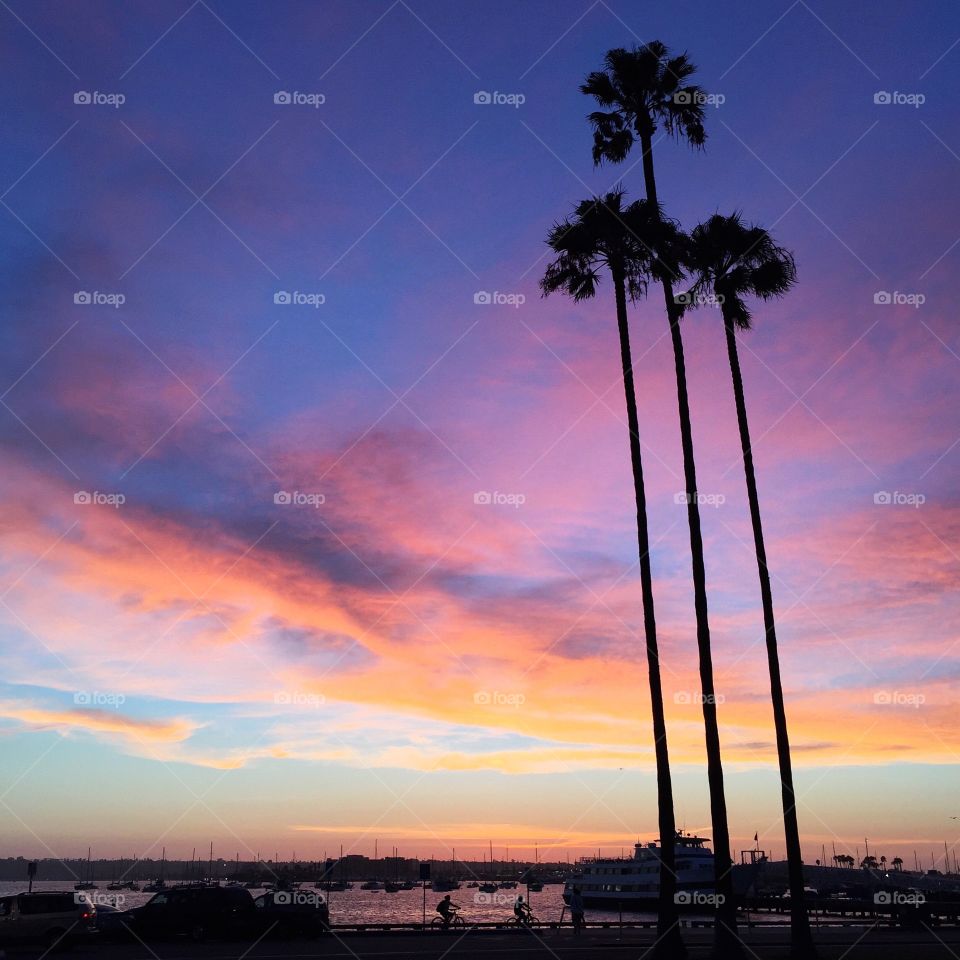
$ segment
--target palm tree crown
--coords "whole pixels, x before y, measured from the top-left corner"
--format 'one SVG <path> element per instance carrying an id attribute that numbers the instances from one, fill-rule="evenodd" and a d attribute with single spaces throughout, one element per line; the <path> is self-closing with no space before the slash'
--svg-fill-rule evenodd
<path id="1" fill-rule="evenodd" d="M 555 222 L 546 241 L 558 256 L 548 267 L 540 284 L 545 295 L 562 289 L 576 301 L 594 297 L 600 277 L 599 269 L 605 266 L 623 280 L 627 297 L 633 302 L 645 296 L 649 279 L 657 279 L 665 272 L 675 272 L 684 249 L 683 235 L 674 221 L 665 218 L 653 204 L 643 199 L 624 205 L 624 191 L 619 187 L 606 194 L 582 201 L 576 206 L 573 217 Z"/>
<path id="2" fill-rule="evenodd" d="M 594 130 L 593 158 L 596 165 L 606 160 L 615 163 L 624 161 L 636 138 L 651 137 L 659 125 L 676 138 L 684 138 L 697 147 L 703 146 L 706 136 L 703 122 L 705 93 L 699 85 L 686 82 L 696 69 L 685 53 L 670 57 L 666 45 L 658 40 L 628 49 L 618 48 L 609 50 L 604 59 L 604 69 L 590 73 L 580 89 L 583 93 L 593 96 L 603 109 L 588 115 Z"/>
<path id="3" fill-rule="evenodd" d="M 745 223 L 738 211 L 728 216 L 716 214 L 694 228 L 685 260 L 690 273 L 698 279 L 691 293 L 709 292 L 717 296 L 725 319 L 732 321 L 736 328 L 744 330 L 751 328 L 751 313 L 744 298 L 750 296 L 765 300 L 783 296 L 796 281 L 796 265 L 791 252 L 776 243 L 766 229 Z"/>

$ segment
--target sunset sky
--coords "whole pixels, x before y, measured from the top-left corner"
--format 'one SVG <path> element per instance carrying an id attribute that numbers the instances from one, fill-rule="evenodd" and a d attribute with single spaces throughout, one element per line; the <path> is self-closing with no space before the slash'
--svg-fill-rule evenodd
<path id="1" fill-rule="evenodd" d="M 372 853 L 374 838 L 411 856 L 503 850 L 561 857 L 656 837 L 655 785 L 625 411 L 610 287 L 588 304 L 538 297 L 549 226 L 578 200 L 622 182 L 630 197 L 643 196 L 638 159 L 594 170 L 581 81 L 610 47 L 657 39 L 691 55 L 708 92 L 706 148 L 698 152 L 660 136 L 654 147 L 661 202 L 687 229 L 714 213 L 741 210 L 795 252 L 800 282 L 784 301 L 758 307 L 741 349 L 775 597 L 806 860 L 869 843 L 890 858 L 957 842 L 960 505 L 960 332 L 956 323 L 960 256 L 960 9 L 950 2 L 850 4 L 797 0 L 630 4 L 617 0 L 499 3 L 180 0 L 128 3 L 11 0 L 0 8 L 1 476 L 0 844 L 7 855 L 182 855 L 213 840 L 222 855 Z M 708 588 L 733 845 L 784 852 L 759 594 L 720 312 L 704 307 L 684 321 L 706 550 Z M 710 835 L 687 532 L 672 355 L 659 289 L 631 312 L 677 820 Z"/>

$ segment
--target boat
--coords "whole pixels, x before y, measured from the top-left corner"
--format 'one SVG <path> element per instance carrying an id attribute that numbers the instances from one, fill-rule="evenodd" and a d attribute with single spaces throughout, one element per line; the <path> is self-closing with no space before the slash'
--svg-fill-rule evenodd
<path id="1" fill-rule="evenodd" d="M 434 892 L 446 892 L 460 889 L 460 883 L 453 879 L 434 879 L 432 883 L 432 888 Z"/>
<path id="2" fill-rule="evenodd" d="M 574 887 L 580 888 L 585 907 L 633 910 L 649 910 L 655 908 L 659 897 L 660 861 L 660 847 L 657 842 L 635 844 L 633 858 L 583 858 L 577 862 L 579 872 L 564 883 L 563 900 L 568 904 Z M 714 887 L 714 859 L 712 851 L 706 848 L 706 838 L 678 833 L 674 843 L 678 901 L 682 906 L 684 899 L 690 906 L 703 910 Z"/>
<path id="3" fill-rule="evenodd" d="M 142 891 L 148 893 L 155 893 L 164 891 L 166 887 L 165 881 L 161 878 L 149 883 L 143 886 Z"/>
<path id="4" fill-rule="evenodd" d="M 378 891 L 383 889 L 383 885 L 377 880 L 371 879 L 362 883 L 360 889 L 365 890 L 371 890 Z"/>
<path id="5" fill-rule="evenodd" d="M 405 891 L 412 890 L 417 888 L 416 882 L 410 880 L 406 880 L 401 885 L 401 889 Z"/>
<path id="6" fill-rule="evenodd" d="M 516 889 L 518 885 L 517 881 L 511 880 L 506 881 L 502 881 L 499 886 L 503 889 Z"/>
<path id="7" fill-rule="evenodd" d="M 477 888 L 479 885 L 477 881 L 469 881 L 466 886 L 469 888 Z"/>
<path id="8" fill-rule="evenodd" d="M 544 886 L 542 882 L 535 879 L 530 881 L 526 885 L 529 892 L 542 892 Z"/>
<path id="9" fill-rule="evenodd" d="M 74 886 L 75 891 L 94 890 L 98 889 L 98 886 L 92 879 L 91 848 L 88 846 L 87 869 L 87 875 L 86 879 L 77 881 Z"/>
<path id="10" fill-rule="evenodd" d="M 383 888 L 385 892 L 390 893 L 394 893 L 399 892 L 402 888 L 401 884 L 397 882 L 391 881 L 386 881 Z"/>
<path id="11" fill-rule="evenodd" d="M 497 884 L 492 882 L 485 882 L 479 885 L 479 892 L 487 894 L 494 893 L 499 889 Z"/>

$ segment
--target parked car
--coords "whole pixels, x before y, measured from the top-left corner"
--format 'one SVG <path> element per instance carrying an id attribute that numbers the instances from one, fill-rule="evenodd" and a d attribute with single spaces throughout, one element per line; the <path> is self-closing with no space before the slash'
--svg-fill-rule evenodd
<path id="1" fill-rule="evenodd" d="M 188 936 L 196 942 L 210 937 L 229 938 L 235 936 L 246 936 L 254 930 L 255 907 L 250 892 L 244 889 L 201 885 L 189 886 L 176 886 L 156 894 L 143 906 L 127 912 L 126 917 L 132 930 L 141 938 L 158 937 Z"/>
<path id="2" fill-rule="evenodd" d="M 131 922 L 129 912 L 122 910 L 117 907 L 99 902 L 96 906 L 96 914 L 95 925 L 98 932 L 101 937 L 113 939 L 123 938 L 129 935 L 127 925 Z"/>
<path id="3" fill-rule="evenodd" d="M 96 908 L 84 894 L 71 891 L 22 893 L 0 898 L 0 946 L 21 942 L 43 942 L 51 949 L 58 946 L 64 946 L 95 933 Z"/>
<path id="4" fill-rule="evenodd" d="M 329 909 L 325 898 L 316 891 L 289 890 L 268 892 L 255 899 L 257 932 L 267 935 L 315 937 L 329 929 Z"/>

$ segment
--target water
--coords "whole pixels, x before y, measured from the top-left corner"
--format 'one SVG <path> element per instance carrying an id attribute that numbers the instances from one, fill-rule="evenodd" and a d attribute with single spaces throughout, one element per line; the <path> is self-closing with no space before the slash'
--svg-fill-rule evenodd
<path id="1" fill-rule="evenodd" d="M 333 923 L 421 922 L 423 915 L 423 894 L 421 888 L 393 893 L 359 889 L 359 881 L 355 889 L 328 894 L 331 916 Z M 460 906 L 465 921 L 507 921 L 512 917 L 514 897 L 519 894 L 527 898 L 527 889 L 501 890 L 494 894 L 482 894 L 475 888 L 464 887 L 450 892 L 451 899 Z M 561 884 L 549 884 L 539 893 L 530 893 L 529 898 L 534 915 L 542 921 L 559 921 L 563 906 Z M 124 891 L 107 891 L 105 880 L 98 889 L 85 892 L 96 903 L 104 903 L 123 909 L 130 909 L 144 904 L 152 897 L 151 893 Z M 74 883 L 67 881 L 37 881 L 32 888 L 36 891 L 72 891 Z M 436 916 L 435 907 L 445 894 L 428 889 L 426 899 L 427 922 Z M 26 891 L 26 881 L 0 881 L 0 896 Z M 587 910 L 587 919 L 616 921 L 618 913 L 598 910 Z M 624 918 L 655 920 L 655 915 L 631 913 Z M 318 892 L 305 884 L 300 890 L 311 893 Z M 254 889 L 249 892 L 256 898 L 263 890 Z M 564 918 L 570 920 L 568 911 Z"/>

